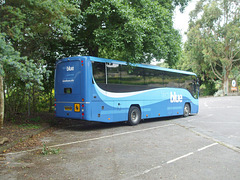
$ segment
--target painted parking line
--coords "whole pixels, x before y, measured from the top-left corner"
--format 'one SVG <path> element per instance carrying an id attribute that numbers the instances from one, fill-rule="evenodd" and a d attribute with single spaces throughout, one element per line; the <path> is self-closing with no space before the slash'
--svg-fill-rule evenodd
<path id="1" fill-rule="evenodd" d="M 202 147 L 193 152 L 190 152 L 186 154 L 173 159 L 159 165 L 151 168 L 149 169 L 144 170 L 142 173 L 139 173 L 130 177 L 124 178 L 126 179 L 130 179 L 134 178 L 150 173 L 151 171 L 159 169 L 166 165 L 174 163 L 177 161 L 181 160 L 190 156 L 198 153 L 205 150 L 217 145 L 219 144 L 217 143 L 212 143 L 212 144 Z"/>
<path id="2" fill-rule="evenodd" d="M 213 146 L 217 145 L 219 143 L 214 143 L 212 144 L 211 144 L 207 146 L 201 148 L 196 151 L 199 151 L 197 152 L 202 151 Z"/>
<path id="3" fill-rule="evenodd" d="M 166 162 L 166 164 L 170 164 L 175 162 L 179 160 L 187 157 L 194 154 L 195 153 L 191 152 L 189 153 L 184 155 L 176 158 L 172 160 Z"/>
<path id="4" fill-rule="evenodd" d="M 176 126 L 176 124 L 167 124 L 165 125 L 157 126 L 149 128 L 141 129 L 139 130 L 129 131 L 121 133 L 111 134 L 113 135 L 102 136 L 94 138 L 87 139 L 83 140 L 76 141 L 65 143 L 59 144 L 48 146 L 49 148 L 53 148 L 65 146 L 70 145 L 82 143 L 87 142 L 99 140 L 115 137 L 120 136 L 136 133 L 142 132 L 149 131 L 161 128 L 173 126 Z M 29 150 L 23 151 L 10 153 L 4 154 L 6 155 L 10 155 L 23 153 L 30 152 L 42 149 L 43 148 L 38 148 L 36 149 Z"/>
<path id="5" fill-rule="evenodd" d="M 59 147 L 69 145 L 81 143 L 86 142 L 94 141 L 103 139 L 110 138 L 118 136 L 126 135 L 136 133 L 147 131 L 153 130 L 166 127 L 173 126 L 176 124 L 168 124 L 166 125 L 159 126 L 148 128 L 132 131 L 131 131 L 120 133 L 104 136 L 99 137 L 95 138 L 88 139 L 77 141 L 66 143 L 60 144 L 49 146 L 50 148 L 53 147 Z"/>

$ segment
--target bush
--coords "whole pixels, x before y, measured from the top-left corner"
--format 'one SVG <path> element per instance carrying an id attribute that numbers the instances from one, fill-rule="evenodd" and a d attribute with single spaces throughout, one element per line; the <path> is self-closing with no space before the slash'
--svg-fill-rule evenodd
<path id="1" fill-rule="evenodd" d="M 210 96 L 214 95 L 214 94 L 217 90 L 215 86 L 215 83 L 213 82 L 206 82 L 208 83 L 203 83 L 200 87 L 200 96 Z"/>

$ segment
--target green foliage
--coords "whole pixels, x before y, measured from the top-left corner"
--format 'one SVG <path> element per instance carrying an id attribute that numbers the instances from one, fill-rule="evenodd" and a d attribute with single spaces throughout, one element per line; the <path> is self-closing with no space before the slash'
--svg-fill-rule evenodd
<path id="1" fill-rule="evenodd" d="M 27 104 L 28 99 L 27 98 L 30 94 L 31 89 L 34 88 L 36 92 L 38 90 L 43 90 L 43 83 L 42 85 L 43 76 L 42 74 L 46 72 L 46 69 L 42 67 L 42 60 L 35 64 L 34 60 L 30 59 L 26 57 L 21 57 L 19 52 L 15 51 L 11 43 L 6 43 L 6 36 L 3 32 L 0 35 L 0 70 L 1 74 L 4 78 L 5 96 L 5 103 L 6 111 L 10 113 L 19 112 L 23 111 L 17 111 L 21 108 L 26 110 Z M 6 114 L 9 115 L 11 114 Z"/>
<path id="2" fill-rule="evenodd" d="M 204 85 L 210 84 L 218 80 L 222 80 L 222 85 L 226 95 L 228 91 L 228 84 L 229 78 L 233 72 L 234 67 L 239 69 L 240 65 L 240 43 L 239 45 L 240 37 L 240 7 L 238 1 L 234 0 L 209 0 L 205 1 L 201 0 L 197 3 L 195 10 L 191 12 L 190 17 L 189 29 L 187 35 L 188 39 L 184 46 L 184 51 L 182 60 L 178 63 L 180 68 L 192 70 L 200 75 L 201 80 L 206 84 Z"/>
<path id="3" fill-rule="evenodd" d="M 200 96 L 207 96 L 214 95 L 214 94 L 217 90 L 215 86 L 215 83 L 213 82 L 206 82 L 200 86 Z"/>
<path id="4" fill-rule="evenodd" d="M 0 29 L 1 33 L 0 39 L 1 51 L 0 73 L 4 76 L 5 100 L 6 112 L 24 112 L 30 108 L 34 111 L 38 110 L 36 106 L 41 102 L 46 103 L 44 99 L 52 99 L 53 79 L 53 72 L 50 77 L 50 72 L 54 71 L 54 64 L 58 52 L 57 47 L 60 40 L 70 41 L 74 39 L 71 35 L 71 26 L 72 21 L 69 17 L 78 13 L 78 9 L 67 1 L 31 0 L 9 0 L 0 5 L 1 23 Z M 45 109 L 45 107 L 40 107 L 39 109 Z M 52 103 L 51 102 L 47 104 L 47 106 Z M 41 97 L 45 95 L 47 97 Z"/>
<path id="5" fill-rule="evenodd" d="M 130 1 L 124 0 L 120 1 L 108 0 L 84 0 L 77 2 L 81 10 L 81 14 L 80 18 L 75 18 L 72 27 L 75 41 L 69 43 L 67 47 L 63 51 L 63 55 L 75 55 L 82 54 L 129 61 L 134 63 L 139 62 L 150 62 L 154 57 L 158 60 L 165 59 L 171 66 L 178 60 L 181 49 L 180 46 L 180 35 L 173 27 L 172 17 L 174 8 L 173 3 L 180 5 L 185 5 L 189 0 L 177 1 L 168 0 L 166 1 L 138 0 Z"/>
<path id="6" fill-rule="evenodd" d="M 0 33 L 0 75 L 2 76 L 6 75 L 5 74 L 3 67 L 6 65 L 9 65 L 15 67 L 20 70 L 21 68 L 21 63 L 18 63 L 21 58 L 20 57 L 19 52 L 15 51 L 11 44 L 6 42 L 5 39 L 5 35 L 4 33 Z"/>
<path id="7" fill-rule="evenodd" d="M 62 149 L 56 148 L 58 149 L 47 147 L 44 143 L 43 146 L 41 153 L 43 155 L 44 155 L 59 154 L 61 150 Z"/>
<path id="8" fill-rule="evenodd" d="M 18 125 L 18 127 L 26 129 L 40 129 L 41 127 L 41 125 L 31 124 L 27 123 L 29 124 L 24 124 Z"/>
<path id="9" fill-rule="evenodd" d="M 40 85 L 41 88 L 41 81 L 43 78 L 42 73 L 44 73 L 44 69 L 39 69 L 39 66 L 30 59 L 29 61 L 26 57 L 20 57 L 20 53 L 14 50 L 11 43 L 7 43 L 5 40 L 6 38 L 5 34 L 1 33 L 0 34 L 0 69 L 1 75 L 5 77 L 5 79 L 4 77 L 5 82 L 11 82 L 12 86 L 8 87 L 14 88 L 15 84 L 16 84 L 15 80 L 20 80 L 20 81 L 25 83 L 26 90 L 27 89 L 28 89 L 34 84 Z"/>
<path id="10" fill-rule="evenodd" d="M 21 50 L 21 53 L 25 55 L 37 56 L 37 58 L 42 57 L 42 53 L 47 50 L 48 46 L 48 42 L 45 40 L 59 39 L 72 40 L 71 31 L 71 20 L 67 17 L 77 12 L 77 9 L 72 5 L 66 1 L 33 0 L 9 0 L 4 4 L 2 5 L 0 11 L 3 16 L 2 21 L 1 31 L 6 33 L 9 39 L 10 38 L 16 49 Z M 43 46 L 44 43 L 46 47 Z"/>
<path id="11" fill-rule="evenodd" d="M 31 122 L 36 122 L 34 123 L 39 122 L 40 122 L 41 118 L 38 116 L 30 119 Z"/>

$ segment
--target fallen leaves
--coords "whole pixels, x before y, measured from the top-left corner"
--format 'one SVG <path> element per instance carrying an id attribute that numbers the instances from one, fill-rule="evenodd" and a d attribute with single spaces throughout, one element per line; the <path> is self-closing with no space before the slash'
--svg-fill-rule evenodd
<path id="1" fill-rule="evenodd" d="M 15 152 L 29 150 L 29 149 L 33 149 L 37 147 L 42 147 L 43 145 L 41 141 L 41 137 L 42 138 L 46 136 L 48 136 L 53 133 L 52 132 L 54 128 L 51 128 L 43 132 L 39 133 L 41 134 L 32 135 L 34 134 L 28 135 L 26 135 L 30 138 L 19 138 L 19 141 L 21 141 L 14 146 L 8 149 L 3 151 L 3 153 Z"/>

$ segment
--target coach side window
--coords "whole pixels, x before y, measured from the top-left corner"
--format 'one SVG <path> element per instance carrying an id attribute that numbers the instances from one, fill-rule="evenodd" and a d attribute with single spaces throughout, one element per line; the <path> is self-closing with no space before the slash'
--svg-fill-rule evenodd
<path id="1" fill-rule="evenodd" d="M 105 63 L 95 62 L 94 61 L 92 65 L 93 67 L 93 75 L 95 80 L 97 84 L 102 84 L 104 83 L 105 85 L 106 81 L 105 68 Z"/>
<path id="2" fill-rule="evenodd" d="M 145 83 L 144 75 L 143 73 L 143 69 L 138 67 L 129 66 L 125 65 L 122 65 L 121 68 L 121 84 L 130 85 L 144 85 Z"/>
<path id="3" fill-rule="evenodd" d="M 164 73 L 161 71 L 150 69 L 144 69 L 144 73 L 145 71 L 144 75 L 146 80 L 146 84 L 147 84 L 149 88 L 157 88 L 166 86 L 164 84 Z"/>
<path id="4" fill-rule="evenodd" d="M 107 74 L 107 83 L 110 84 L 120 84 L 120 66 L 119 64 L 107 63 L 106 62 Z"/>

